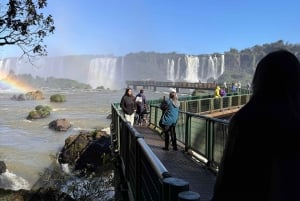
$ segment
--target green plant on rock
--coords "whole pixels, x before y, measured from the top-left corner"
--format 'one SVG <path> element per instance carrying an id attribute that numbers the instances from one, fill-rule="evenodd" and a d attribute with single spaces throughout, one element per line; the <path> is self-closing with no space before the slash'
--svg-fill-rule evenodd
<path id="1" fill-rule="evenodd" d="M 27 119 L 38 119 L 43 118 L 49 116 L 52 109 L 51 107 L 47 106 L 37 105 L 39 106 L 36 106 L 34 110 L 30 111 L 27 117 Z"/>
<path id="2" fill-rule="evenodd" d="M 51 96 L 50 99 L 51 102 L 65 102 L 66 100 L 65 96 L 61 94 L 55 94 Z"/>

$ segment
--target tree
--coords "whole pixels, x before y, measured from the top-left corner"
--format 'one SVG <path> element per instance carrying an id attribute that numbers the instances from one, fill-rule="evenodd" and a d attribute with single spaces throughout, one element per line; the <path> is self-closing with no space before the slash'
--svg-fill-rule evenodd
<path id="1" fill-rule="evenodd" d="M 28 57 L 32 57 L 35 55 L 43 56 L 47 55 L 46 45 L 43 45 L 43 39 L 47 36 L 54 33 L 55 28 L 54 25 L 54 21 L 51 15 L 46 16 L 40 11 L 47 6 L 47 0 L 8 0 L 8 3 L 0 2 L 0 46 L 17 45 L 23 52 L 22 56 L 27 55 Z"/>

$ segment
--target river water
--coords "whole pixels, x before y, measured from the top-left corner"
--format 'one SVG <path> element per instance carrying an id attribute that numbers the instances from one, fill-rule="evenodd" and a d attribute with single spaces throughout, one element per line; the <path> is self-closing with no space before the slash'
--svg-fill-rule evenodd
<path id="1" fill-rule="evenodd" d="M 17 101 L 9 99 L 14 95 L 18 93 L 4 91 L 0 92 L 0 161 L 4 161 L 7 166 L 7 170 L 5 174 L 0 175 L 0 188 L 11 189 L 15 190 L 22 189 L 29 189 L 38 181 L 39 177 L 43 172 L 57 157 L 58 153 L 64 145 L 64 141 L 69 135 L 78 134 L 80 130 L 89 130 L 97 128 L 108 128 L 111 122 L 107 117 L 111 112 L 111 103 L 115 102 L 119 102 L 125 90 L 110 91 L 108 90 L 47 90 L 42 90 L 45 96 L 45 100 L 35 100 Z M 44 119 L 30 120 L 26 120 L 28 113 L 38 105 L 48 105 L 53 109 L 50 115 Z M 51 121 L 63 118 L 67 118 L 71 123 L 72 127 L 66 132 L 59 132 L 48 129 L 48 125 Z M 50 96 L 57 93 L 62 94 L 66 96 L 66 102 L 62 103 L 50 103 Z M 157 99 L 166 94 L 162 92 L 144 91 L 148 99 Z M 137 94 L 138 90 L 133 93 Z"/>

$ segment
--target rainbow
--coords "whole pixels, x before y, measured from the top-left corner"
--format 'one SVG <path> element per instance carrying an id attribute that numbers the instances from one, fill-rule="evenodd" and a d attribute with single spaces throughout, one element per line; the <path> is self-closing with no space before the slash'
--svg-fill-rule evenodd
<path id="1" fill-rule="evenodd" d="M 35 91 L 35 89 L 31 86 L 25 82 L 17 79 L 13 76 L 4 76 L 4 74 L 0 72 L 0 77 L 5 77 L 4 79 L 0 79 L 0 91 L 4 90 L 15 91 L 22 93 L 26 93 L 30 91 Z"/>

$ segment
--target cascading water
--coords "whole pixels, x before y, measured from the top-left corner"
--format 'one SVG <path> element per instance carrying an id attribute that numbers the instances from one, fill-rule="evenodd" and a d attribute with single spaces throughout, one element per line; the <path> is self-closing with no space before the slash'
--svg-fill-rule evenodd
<path id="1" fill-rule="evenodd" d="M 117 63 L 117 58 L 114 58 L 105 57 L 101 58 L 91 59 L 90 64 L 88 72 L 88 77 L 87 81 L 92 87 L 93 88 L 101 87 L 102 86 L 106 88 L 112 89 L 116 89 L 118 84 L 115 77 L 116 73 Z"/>
<path id="2" fill-rule="evenodd" d="M 221 71 L 219 75 L 219 76 L 223 74 L 225 70 L 225 55 L 221 55 Z"/>
<path id="3" fill-rule="evenodd" d="M 180 70 L 181 68 L 180 67 L 181 57 L 179 57 L 177 63 L 177 69 L 176 76 L 176 80 L 180 80 Z"/>
<path id="4" fill-rule="evenodd" d="M 174 82 L 175 80 L 175 73 L 174 60 L 172 59 L 168 59 L 167 62 L 167 80 L 172 81 Z"/>
<path id="5" fill-rule="evenodd" d="M 224 55 L 222 55 L 219 57 L 218 58 L 215 54 L 213 57 L 210 55 L 208 56 L 202 56 L 201 55 L 199 69 L 200 67 L 199 74 L 199 80 L 202 82 L 207 82 L 208 79 L 213 78 L 214 80 L 224 73 L 224 68 L 225 70 L 224 63 Z"/>
<path id="6" fill-rule="evenodd" d="M 162 81 L 171 80 L 169 81 L 204 82 L 211 78 L 216 79 L 223 73 L 225 68 L 224 63 L 224 55 L 215 55 L 211 56 L 207 55 L 190 56 L 188 55 L 169 58 L 163 62 L 161 62 L 161 57 L 146 58 L 132 57 L 132 56 L 126 59 L 127 56 L 122 57 L 87 55 L 72 56 L 50 57 L 42 57 L 35 60 L 33 65 L 25 59 L 11 58 L 0 60 L 0 79 L 4 79 L 10 72 L 14 72 L 16 75 L 25 74 L 29 74 L 35 77 L 47 78 L 49 77 L 69 79 L 83 83 L 90 84 L 93 89 L 102 86 L 106 89 L 119 89 L 126 86 L 125 81 L 128 80 L 136 80 L 145 79 L 145 77 L 150 77 L 150 79 L 157 79 Z M 163 67 L 165 70 L 166 74 L 156 75 Z"/>
<path id="7" fill-rule="evenodd" d="M 185 56 L 185 61 L 187 66 L 186 69 L 186 74 L 185 81 L 190 82 L 198 82 L 199 80 L 198 76 L 199 62 L 199 58 L 196 56 Z"/>

